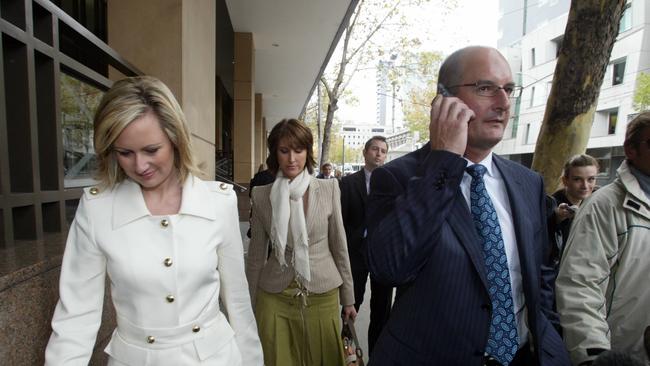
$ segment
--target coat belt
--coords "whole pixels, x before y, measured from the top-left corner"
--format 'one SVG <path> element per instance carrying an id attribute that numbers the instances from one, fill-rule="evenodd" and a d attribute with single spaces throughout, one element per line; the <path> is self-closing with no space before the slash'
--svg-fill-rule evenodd
<path id="1" fill-rule="evenodd" d="M 179 326 L 167 328 L 152 328 L 140 327 L 133 324 L 123 316 L 117 315 L 117 332 L 122 339 L 131 344 L 148 349 L 164 349 L 188 343 L 205 336 L 207 330 L 215 325 L 220 328 L 224 325 L 229 328 L 227 320 L 220 310 L 218 306 L 213 306 L 193 321 Z"/>

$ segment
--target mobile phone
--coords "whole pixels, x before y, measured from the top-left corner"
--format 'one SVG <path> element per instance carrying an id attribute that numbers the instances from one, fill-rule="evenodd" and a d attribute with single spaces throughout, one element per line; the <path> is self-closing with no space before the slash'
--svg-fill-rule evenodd
<path id="1" fill-rule="evenodd" d="M 568 206 L 567 209 L 574 214 L 577 212 L 579 207 L 576 205 L 571 205 L 573 206 Z"/>
<path id="2" fill-rule="evenodd" d="M 438 83 L 437 86 L 437 93 L 443 96 L 444 97 L 449 97 L 453 96 L 451 94 L 442 83 Z"/>

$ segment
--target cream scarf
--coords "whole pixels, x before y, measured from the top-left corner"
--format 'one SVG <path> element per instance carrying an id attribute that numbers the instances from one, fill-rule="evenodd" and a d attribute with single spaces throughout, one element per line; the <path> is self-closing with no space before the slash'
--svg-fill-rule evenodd
<path id="1" fill-rule="evenodd" d="M 293 249 L 293 265 L 297 273 L 298 278 L 310 282 L 309 247 L 309 242 L 303 205 L 303 196 L 309 186 L 311 178 L 306 169 L 291 181 L 279 171 L 271 189 L 270 199 L 272 208 L 271 240 L 277 260 L 283 267 L 287 265 L 285 259 L 285 251 L 287 244 L 288 230 L 291 230 L 293 241 L 292 245 Z"/>

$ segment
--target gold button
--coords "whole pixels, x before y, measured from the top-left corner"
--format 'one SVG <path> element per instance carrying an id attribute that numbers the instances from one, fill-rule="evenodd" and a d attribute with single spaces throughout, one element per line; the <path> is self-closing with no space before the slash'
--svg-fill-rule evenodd
<path id="1" fill-rule="evenodd" d="M 163 219 L 162 221 L 161 219 L 160 225 L 164 228 L 168 227 L 169 225 L 169 221 L 167 219 Z"/>
<path id="2" fill-rule="evenodd" d="M 196 325 L 194 326 L 193 326 L 192 330 L 195 334 L 196 333 L 200 331 L 200 326 Z"/>
<path id="3" fill-rule="evenodd" d="M 171 258 L 168 257 L 164 259 L 164 264 L 167 268 L 168 267 L 172 266 L 173 262 Z"/>
<path id="4" fill-rule="evenodd" d="M 148 336 L 147 339 L 147 343 L 152 344 L 155 342 L 155 337 L 151 336 Z"/>
<path id="5" fill-rule="evenodd" d="M 94 187 L 92 187 L 91 189 L 90 187 L 89 193 L 93 195 L 97 195 L 99 192 L 98 188 Z"/>
<path id="6" fill-rule="evenodd" d="M 173 295 L 168 295 L 166 298 L 167 302 L 171 303 L 174 302 L 175 299 Z"/>
<path id="7" fill-rule="evenodd" d="M 229 187 L 228 186 L 226 183 L 222 183 L 219 185 L 220 189 L 225 190 Z"/>

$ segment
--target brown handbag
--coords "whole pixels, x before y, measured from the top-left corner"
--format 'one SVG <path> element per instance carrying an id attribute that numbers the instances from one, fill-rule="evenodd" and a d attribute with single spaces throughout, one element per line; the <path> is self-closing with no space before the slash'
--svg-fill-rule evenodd
<path id="1" fill-rule="evenodd" d="M 354 327 L 354 320 L 350 317 L 347 322 L 348 323 L 344 322 L 342 330 L 341 335 L 343 341 L 346 366 L 364 366 L 363 356 L 363 352 L 359 344 L 355 328 Z"/>

